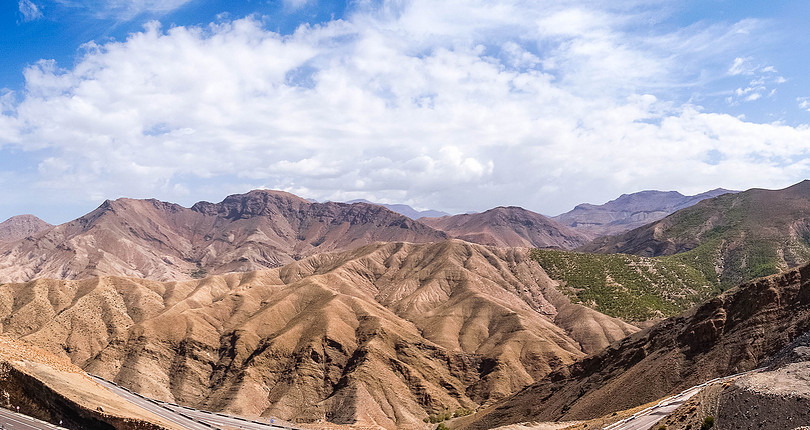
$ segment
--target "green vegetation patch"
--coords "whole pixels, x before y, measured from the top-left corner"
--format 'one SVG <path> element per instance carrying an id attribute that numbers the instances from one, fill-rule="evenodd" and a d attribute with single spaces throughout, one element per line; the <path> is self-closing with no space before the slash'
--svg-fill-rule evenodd
<path id="1" fill-rule="evenodd" d="M 553 279 L 561 281 L 561 289 L 573 302 L 586 305 L 608 315 L 631 321 L 642 321 L 658 317 L 670 317 L 699 302 L 720 292 L 719 283 L 715 279 L 707 278 L 704 271 L 697 268 L 687 260 L 668 257 L 649 258 L 623 254 L 590 254 L 557 250 L 535 249 L 531 255 Z"/>

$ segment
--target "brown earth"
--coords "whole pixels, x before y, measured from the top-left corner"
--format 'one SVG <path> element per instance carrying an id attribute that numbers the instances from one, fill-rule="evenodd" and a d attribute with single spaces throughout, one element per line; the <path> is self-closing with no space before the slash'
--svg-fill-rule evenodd
<path id="1" fill-rule="evenodd" d="M 114 429 L 176 429 L 175 425 L 121 399 L 116 395 L 98 384 L 65 357 L 60 357 L 22 341 L 0 336 L 0 406 L 13 410 L 19 407 L 19 412 L 56 425 L 62 420 L 63 425 L 72 428 Z"/>
<path id="2" fill-rule="evenodd" d="M 199 202 L 189 209 L 175 204 L 152 200 L 121 199 L 104 203 L 96 210 L 74 221 L 54 227 L 17 242 L 0 244 L 0 282 L 23 282 L 42 277 L 61 279 L 79 279 L 102 275 L 115 275 L 162 280 L 182 280 L 207 274 L 256 270 L 283 265 L 316 253 L 350 249 L 378 241 L 430 242 L 444 240 L 445 234 L 382 207 L 363 203 L 313 203 L 285 192 L 258 190 L 245 194 L 228 196 L 222 203 Z"/>
<path id="3" fill-rule="evenodd" d="M 460 429 L 482 429 L 529 421 L 586 420 L 656 400 L 711 379 L 752 369 L 810 329 L 810 265 L 781 274 L 761 279 L 734 288 L 678 316 L 662 321 L 568 367 L 552 373 L 541 380 L 472 417 Z"/>
<path id="4" fill-rule="evenodd" d="M 589 238 L 582 234 L 544 216 L 519 207 L 498 207 L 482 213 L 456 215 L 437 218 L 420 218 L 420 222 L 446 233 L 450 236 L 475 243 L 493 246 L 512 247 L 532 247 L 541 248 L 554 247 L 566 249 L 572 249 L 585 244 L 589 242 Z"/>
<path id="5" fill-rule="evenodd" d="M 352 251 L 314 256 L 276 269 L 216 276 L 194 281 L 168 282 L 110 277 L 74 281 L 44 280 L 0 286 L 0 330 L 69 357 L 75 364 L 143 394 L 204 409 L 250 416 L 264 415 L 305 422 L 321 420 L 389 428 L 426 428 L 423 419 L 446 410 L 473 409 L 504 397 L 637 330 L 632 326 L 566 300 L 539 265 L 529 258 L 529 249 L 497 249 L 455 240 L 423 245 L 403 243 L 373 244 Z"/>
<path id="6" fill-rule="evenodd" d="M 18 240 L 48 229 L 54 226 L 33 215 L 18 215 L 10 218 L 0 224 L 0 243 L 5 242 L 10 242 Z"/>

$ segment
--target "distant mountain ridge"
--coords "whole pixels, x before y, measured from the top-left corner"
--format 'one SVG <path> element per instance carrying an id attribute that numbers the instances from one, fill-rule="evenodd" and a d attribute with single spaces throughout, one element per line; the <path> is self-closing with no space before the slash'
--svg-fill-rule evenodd
<path id="1" fill-rule="evenodd" d="M 105 202 L 94 211 L 78 219 L 40 232 L 22 241 L 0 244 L 0 282 L 25 281 L 39 277 L 77 279 L 101 275 L 116 275 L 163 280 L 180 280 L 211 273 L 240 272 L 279 266 L 316 253 L 344 250 L 379 241 L 433 242 L 447 239 L 445 234 L 380 206 L 361 203 L 313 203 L 288 193 L 277 191 L 256 190 L 249 193 L 229 196 L 220 203 L 199 202 L 191 208 L 156 200 L 119 199 Z"/>
<path id="2" fill-rule="evenodd" d="M 404 204 L 385 204 L 372 202 L 365 199 L 356 199 L 345 202 L 348 203 L 365 203 L 379 205 L 387 208 L 402 215 L 406 216 L 411 219 L 416 220 L 426 217 L 438 217 L 447 216 L 451 214 L 442 211 L 432 210 L 431 209 L 419 211 L 408 205 Z"/>
<path id="3" fill-rule="evenodd" d="M 619 234 L 661 219 L 670 214 L 684 208 L 689 207 L 703 200 L 724 194 L 739 192 L 720 188 L 691 196 L 686 196 L 676 191 L 657 191 L 651 190 L 623 195 L 602 205 L 595 205 L 587 203 L 578 205 L 571 211 L 552 217 L 556 221 L 586 235 L 592 239 L 598 237 Z"/>
<path id="4" fill-rule="evenodd" d="M 537 213 L 519 207 L 511 206 L 509 207 L 497 207 L 481 213 L 464 214 L 435 218 L 421 218 L 420 222 L 446 233 L 451 236 L 475 243 L 494 246 L 547 248 L 552 247 L 567 249 L 572 249 L 590 242 L 586 236 L 549 218 Z"/>
<path id="5" fill-rule="evenodd" d="M 751 189 L 740 193 L 723 195 L 702 201 L 695 205 L 676 212 L 661 220 L 616 236 L 599 238 L 579 250 L 586 252 L 609 253 L 624 253 L 645 256 L 671 255 L 693 265 L 718 283 L 729 286 L 761 276 L 769 275 L 810 261 L 810 181 L 806 180 L 787 188 L 779 190 Z"/>
<path id="6" fill-rule="evenodd" d="M 0 223 L 0 242 L 9 242 L 19 240 L 54 226 L 44 221 L 33 215 L 27 214 L 12 217 Z"/>

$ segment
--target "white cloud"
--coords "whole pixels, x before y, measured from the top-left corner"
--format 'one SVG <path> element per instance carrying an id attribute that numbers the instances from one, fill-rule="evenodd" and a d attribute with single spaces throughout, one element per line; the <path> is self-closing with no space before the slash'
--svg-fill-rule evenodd
<path id="1" fill-rule="evenodd" d="M 173 11 L 188 3 L 192 0 L 89 0 L 85 1 L 69 0 L 57 0 L 62 3 L 75 7 L 86 8 L 100 18 L 111 18 L 123 21 L 128 21 L 140 15 L 146 14 L 154 16 L 159 16 Z"/>
<path id="2" fill-rule="evenodd" d="M 18 4 L 19 10 L 23 17 L 23 20 L 27 22 L 35 20 L 42 18 L 43 14 L 37 5 L 30 0 L 20 0 Z"/>
<path id="3" fill-rule="evenodd" d="M 42 61 L 27 69 L 25 95 L 0 122 L 0 136 L 10 147 L 43 153 L 34 183 L 40 192 L 84 197 L 148 196 L 181 201 L 203 189 L 215 198 L 248 186 L 280 188 L 321 200 L 365 197 L 449 210 L 483 209 L 500 204 L 518 204 L 547 212 L 560 212 L 583 200 L 604 201 L 623 192 L 650 188 L 692 190 L 782 185 L 807 174 L 808 129 L 772 124 L 755 124 L 727 115 L 702 112 L 700 107 L 675 103 L 657 94 L 660 89 L 681 86 L 701 70 L 684 71 L 695 60 L 732 49 L 741 25 L 715 26 L 637 39 L 626 33 L 636 19 L 594 6 L 473 1 L 443 2 L 395 2 L 358 10 L 344 20 L 302 27 L 288 37 L 265 30 L 258 20 L 249 18 L 197 28 L 161 28 L 156 22 L 122 42 L 89 44 L 73 68 L 61 69 L 52 61 Z M 758 85 L 744 85 L 734 97 L 763 97 Z M 720 47 L 710 53 L 700 40 L 717 40 Z M 758 70 L 771 81 L 777 71 Z M 719 162 L 707 163 L 708 154 L 717 154 Z"/>

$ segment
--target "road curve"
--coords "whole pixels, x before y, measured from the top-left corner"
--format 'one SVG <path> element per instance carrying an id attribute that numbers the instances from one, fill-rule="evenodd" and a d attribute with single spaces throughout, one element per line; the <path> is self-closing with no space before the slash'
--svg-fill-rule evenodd
<path id="1" fill-rule="evenodd" d="M 124 399 L 184 429 L 195 430 L 209 430 L 213 429 L 224 430 L 238 429 L 253 430 L 277 430 L 281 429 L 296 430 L 304 430 L 281 421 L 277 424 L 264 423 L 234 416 L 194 409 L 145 397 L 95 375 L 90 375 L 99 383 Z"/>
<path id="2" fill-rule="evenodd" d="M 604 430 L 647 430 L 662 419 L 673 412 L 690 398 L 701 391 L 707 386 L 713 384 L 726 381 L 751 373 L 763 371 L 764 367 L 724 377 L 717 378 L 689 388 L 673 396 L 664 399 L 655 405 L 634 414 L 632 416 L 602 428 Z"/>
<path id="3" fill-rule="evenodd" d="M 0 408 L 0 426 L 6 430 L 54 430 L 58 429 L 63 430 L 64 428 L 21 414 L 12 411 L 4 408 Z"/>

